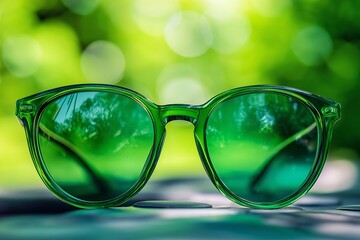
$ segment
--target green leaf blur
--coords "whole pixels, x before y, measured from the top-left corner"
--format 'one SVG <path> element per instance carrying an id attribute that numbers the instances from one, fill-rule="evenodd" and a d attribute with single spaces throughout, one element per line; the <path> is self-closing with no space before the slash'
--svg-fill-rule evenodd
<path id="1" fill-rule="evenodd" d="M 334 129 L 333 152 L 341 152 L 356 159 L 360 149 L 360 111 L 357 103 L 360 87 L 360 1 L 354 0 L 332 2 L 317 0 L 225 0 L 221 1 L 213 0 L 132 0 L 117 1 L 113 0 L 10 0 L 0 0 L 0 186 L 40 184 L 30 158 L 23 130 L 14 116 L 15 101 L 25 96 L 55 87 L 71 84 L 93 82 L 115 84 L 136 90 L 159 104 L 174 103 L 203 103 L 216 94 L 235 87 L 257 84 L 274 84 L 290 86 L 316 93 L 342 103 L 343 117 Z M 168 132 L 163 151 L 156 172 L 160 177 L 193 175 L 203 173 L 193 138 L 191 125 L 173 122 L 167 128 Z"/>

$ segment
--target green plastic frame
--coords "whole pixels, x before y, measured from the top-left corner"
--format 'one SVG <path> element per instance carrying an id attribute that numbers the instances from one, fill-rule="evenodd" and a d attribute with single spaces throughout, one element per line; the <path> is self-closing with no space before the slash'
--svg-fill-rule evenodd
<path id="1" fill-rule="evenodd" d="M 309 191 L 316 181 L 324 165 L 329 148 L 332 135 L 332 129 L 336 121 L 341 117 L 340 104 L 329 99 L 297 89 L 281 86 L 261 85 L 242 87 L 226 91 L 214 97 L 206 103 L 202 105 L 173 104 L 169 105 L 158 105 L 136 92 L 119 86 L 99 84 L 82 84 L 62 87 L 50 90 L 18 100 L 16 104 L 16 115 L 24 127 L 30 151 L 35 167 L 41 178 L 50 191 L 63 201 L 76 207 L 87 208 L 109 207 L 118 205 L 126 201 L 141 190 L 149 179 L 157 163 L 165 136 L 165 125 L 172 120 L 184 120 L 190 122 L 195 126 L 194 135 L 198 151 L 203 165 L 209 177 L 218 190 L 229 199 L 243 206 L 254 208 L 272 209 L 284 207 L 293 203 Z M 144 167 L 140 178 L 130 190 L 118 197 L 107 201 L 99 201 L 93 202 L 81 200 L 70 195 L 63 191 L 51 178 L 44 166 L 39 146 L 39 124 L 41 113 L 47 105 L 56 99 L 67 94 L 81 91 L 105 91 L 124 95 L 134 100 L 143 106 L 151 116 L 154 126 L 154 142 L 148 159 Z M 319 139 L 315 163 L 307 179 L 295 193 L 279 201 L 255 203 L 236 196 L 231 190 L 226 187 L 217 174 L 211 162 L 206 144 L 205 133 L 208 117 L 215 108 L 225 100 L 241 95 L 252 93 L 269 93 L 269 92 L 291 96 L 306 105 L 315 117 L 318 128 Z"/>

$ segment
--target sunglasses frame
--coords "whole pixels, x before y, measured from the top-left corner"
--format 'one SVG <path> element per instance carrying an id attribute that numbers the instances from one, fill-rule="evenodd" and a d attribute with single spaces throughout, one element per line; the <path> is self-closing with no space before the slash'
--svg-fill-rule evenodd
<path id="1" fill-rule="evenodd" d="M 232 89 L 219 94 L 202 105 L 177 104 L 157 105 L 142 95 L 132 90 L 118 86 L 102 84 L 77 84 L 53 89 L 18 100 L 16 104 L 16 115 L 24 127 L 32 159 L 36 169 L 42 180 L 52 193 L 65 202 L 76 207 L 85 208 L 113 207 L 125 202 L 140 191 L 146 184 L 153 172 L 157 163 L 165 137 L 166 132 L 165 125 L 169 122 L 175 120 L 183 120 L 191 122 L 194 126 L 194 135 L 197 148 L 203 165 L 208 176 L 217 189 L 226 197 L 236 203 L 250 208 L 273 209 L 285 207 L 293 203 L 309 191 L 316 181 L 320 174 L 325 162 L 331 141 L 333 125 L 341 118 L 340 104 L 329 99 L 307 92 L 289 87 L 269 85 L 259 85 L 243 87 Z M 77 198 L 65 192 L 51 177 L 45 166 L 41 153 L 39 142 L 39 124 L 42 113 L 48 104 L 61 97 L 68 94 L 88 91 L 94 91 L 120 94 L 136 101 L 147 111 L 152 120 L 154 129 L 154 140 L 151 150 L 138 180 L 128 191 L 113 199 L 102 201 L 85 201 Z M 208 119 L 214 109 L 226 100 L 243 95 L 254 93 L 274 93 L 292 97 L 306 106 L 314 116 L 318 131 L 318 140 L 316 156 L 311 172 L 298 190 L 289 196 L 277 201 L 269 202 L 252 202 L 238 196 L 225 185 L 218 175 L 211 161 L 206 142 L 206 130 Z"/>

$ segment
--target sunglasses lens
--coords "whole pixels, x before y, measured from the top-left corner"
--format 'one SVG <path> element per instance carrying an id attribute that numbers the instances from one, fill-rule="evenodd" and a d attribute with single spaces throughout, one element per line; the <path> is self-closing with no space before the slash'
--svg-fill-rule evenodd
<path id="1" fill-rule="evenodd" d="M 249 201 L 267 203 L 278 201 L 290 196 L 300 189 L 307 179 L 312 170 L 316 158 L 319 136 L 315 117 L 309 108 L 302 102 L 292 97 L 276 93 L 254 93 L 239 96 L 229 99 L 219 104 L 213 111 L 209 117 L 206 129 L 206 140 L 209 156 L 217 174 L 225 186 L 236 196 Z"/>
<path id="2" fill-rule="evenodd" d="M 152 148 L 154 140 L 154 128 L 151 118 L 145 109 L 138 102 L 123 95 L 105 92 L 78 92 L 63 96 L 46 105 L 42 113 L 39 124 L 39 144 L 42 157 L 42 162 L 45 172 L 54 183 L 65 192 L 73 197 L 86 201 L 103 201 L 112 199 L 125 193 L 132 188 L 140 177 Z"/>

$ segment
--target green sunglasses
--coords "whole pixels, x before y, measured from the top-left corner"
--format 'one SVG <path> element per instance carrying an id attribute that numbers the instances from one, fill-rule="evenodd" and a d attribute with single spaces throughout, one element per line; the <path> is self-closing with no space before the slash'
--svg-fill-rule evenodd
<path id="1" fill-rule="evenodd" d="M 189 105 L 181 104 L 157 105 L 138 93 L 122 87 L 98 84 L 83 84 L 63 87 L 43 92 L 17 101 L 16 114 L 24 126 L 30 150 L 36 169 L 46 185 L 55 195 L 68 204 L 84 208 L 109 207 L 123 203 L 141 190 L 149 179 L 157 163 L 165 136 L 165 125 L 172 120 L 182 120 L 191 122 L 194 126 L 194 135 L 198 151 L 207 174 L 218 190 L 231 200 L 246 207 L 271 209 L 284 207 L 294 202 L 306 193 L 313 186 L 323 167 L 330 144 L 333 126 L 340 117 L 340 105 L 334 101 L 306 92 L 288 87 L 263 85 L 237 88 L 219 94 L 203 105 Z"/>

